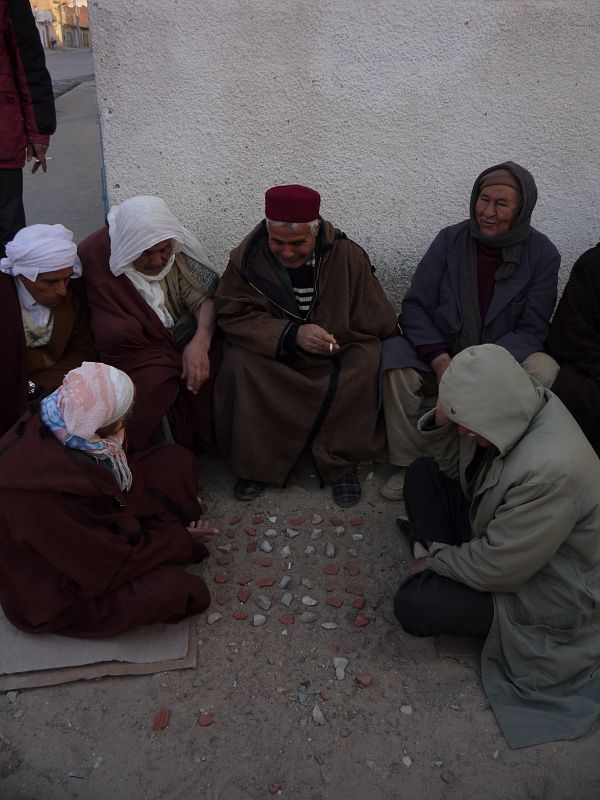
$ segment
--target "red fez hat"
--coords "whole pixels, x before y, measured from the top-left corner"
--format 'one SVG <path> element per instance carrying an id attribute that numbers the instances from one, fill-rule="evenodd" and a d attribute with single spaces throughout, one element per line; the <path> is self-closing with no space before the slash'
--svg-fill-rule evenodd
<path id="1" fill-rule="evenodd" d="M 320 194 L 313 189 L 301 185 L 293 184 L 272 187 L 265 192 L 265 217 L 270 220 L 283 222 L 298 223 L 310 222 L 318 218 L 320 206 Z"/>

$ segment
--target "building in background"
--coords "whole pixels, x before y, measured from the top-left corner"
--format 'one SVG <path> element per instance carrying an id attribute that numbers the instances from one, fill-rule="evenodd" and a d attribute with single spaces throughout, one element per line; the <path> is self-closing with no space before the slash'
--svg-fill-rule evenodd
<path id="1" fill-rule="evenodd" d="M 31 0 L 31 5 L 43 45 L 47 48 L 58 47 L 90 47 L 89 19 L 88 15 L 87 0 L 35 0 Z"/>

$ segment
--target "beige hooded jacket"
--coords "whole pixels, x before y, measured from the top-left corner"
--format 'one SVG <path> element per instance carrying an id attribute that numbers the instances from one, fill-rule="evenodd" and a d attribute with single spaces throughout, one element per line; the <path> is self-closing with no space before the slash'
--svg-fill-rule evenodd
<path id="1" fill-rule="evenodd" d="M 584 733 L 600 714 L 600 461 L 570 414 L 557 397 L 534 382 L 503 347 L 488 344 L 468 348 L 455 357 L 440 383 L 439 401 L 452 422 L 436 429 L 434 410 L 420 420 L 420 429 L 433 448 L 441 468 L 450 476 L 460 478 L 462 489 L 471 504 L 470 512 L 473 540 L 458 547 L 447 547 L 428 559 L 429 569 L 474 588 L 493 593 L 495 608 L 494 619 L 482 653 L 482 675 L 485 691 L 510 746 L 521 747 L 559 739 L 572 739 Z M 485 437 L 493 446 L 474 469 L 471 464 L 477 447 L 473 438 L 457 436 L 457 424 Z"/>

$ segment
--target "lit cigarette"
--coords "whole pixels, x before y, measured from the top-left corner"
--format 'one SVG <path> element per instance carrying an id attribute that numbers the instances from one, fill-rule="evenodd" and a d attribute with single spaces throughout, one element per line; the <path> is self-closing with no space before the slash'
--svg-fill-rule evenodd
<path id="1" fill-rule="evenodd" d="M 329 353 L 332 354 L 333 352 L 333 343 L 331 342 L 329 342 Z"/>

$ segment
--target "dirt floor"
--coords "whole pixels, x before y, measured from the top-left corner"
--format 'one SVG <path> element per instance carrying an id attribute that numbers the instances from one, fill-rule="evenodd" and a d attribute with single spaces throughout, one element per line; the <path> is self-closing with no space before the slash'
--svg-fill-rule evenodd
<path id="1" fill-rule="evenodd" d="M 490 800 L 597 800 L 600 796 L 600 724 L 582 739 L 513 751 L 506 745 L 482 690 L 476 659 L 439 656 L 435 641 L 416 639 L 403 633 L 392 616 L 392 599 L 410 557 L 393 521 L 402 508 L 379 497 L 378 489 L 390 468 L 362 467 L 363 502 L 350 512 L 334 508 L 329 490 L 319 488 L 309 464 L 301 466 L 287 490 L 269 489 L 263 498 L 246 505 L 232 499 L 232 479 L 223 463 L 214 459 L 202 465 L 206 483 L 202 494 L 210 519 L 222 529 L 202 570 L 214 596 L 210 613 L 222 615 L 210 625 L 208 613 L 199 618 L 198 668 L 141 677 L 108 678 L 0 696 L 0 800 L 121 800 L 199 798 L 207 800 L 248 800 L 276 797 L 310 800 L 485 799 Z M 162 707 L 171 711 L 170 726 L 153 733 L 153 718 Z M 236 597 L 246 576 L 251 595 L 244 604 Z M 336 675 L 333 658 L 348 659 L 344 677 Z M 214 722 L 206 727 L 198 725 L 199 716 L 210 714 Z M 299 620 L 305 610 L 318 615 L 314 623 Z M 289 608 L 280 602 L 287 591 L 293 596 Z M 292 578 L 287 589 L 277 587 L 283 576 Z M 279 621 L 283 613 L 293 614 L 293 624 Z M 259 588 L 259 580 L 274 579 L 275 585 Z M 255 613 L 267 618 L 263 625 L 254 625 Z M 265 541 L 273 547 L 270 554 L 259 548 Z M 333 558 L 325 554 L 326 544 L 334 546 Z M 306 596 L 317 602 L 312 607 L 301 602 Z M 234 611 L 249 615 L 246 619 L 233 618 Z M 285 529 L 301 532 L 289 538 Z M 369 624 L 356 626 L 358 616 Z M 272 528 L 278 535 L 264 536 Z"/>

